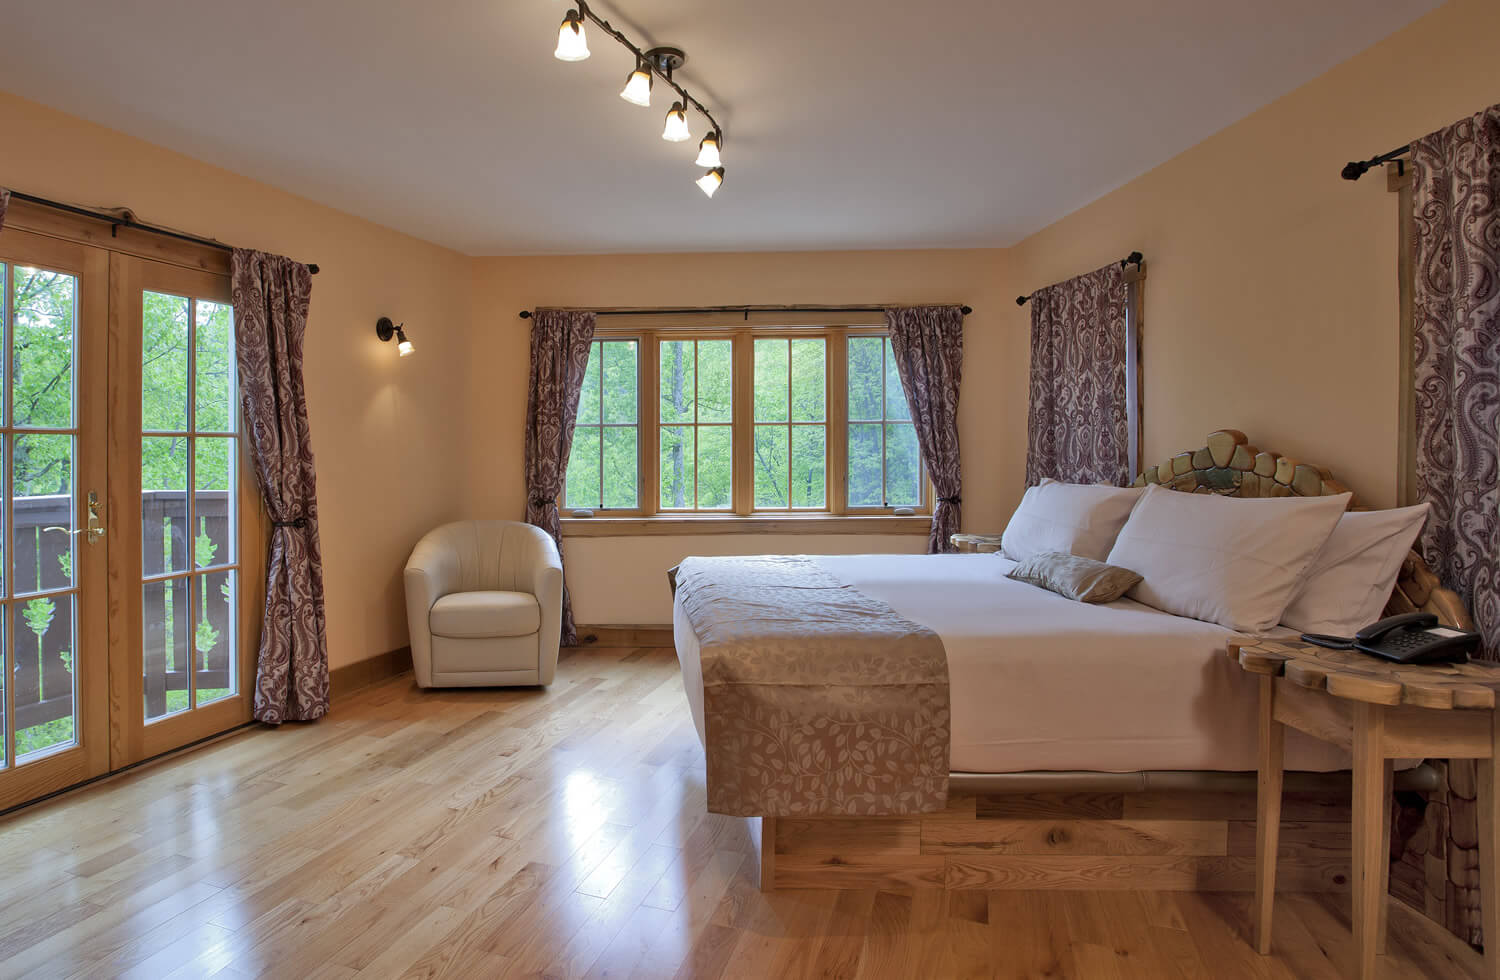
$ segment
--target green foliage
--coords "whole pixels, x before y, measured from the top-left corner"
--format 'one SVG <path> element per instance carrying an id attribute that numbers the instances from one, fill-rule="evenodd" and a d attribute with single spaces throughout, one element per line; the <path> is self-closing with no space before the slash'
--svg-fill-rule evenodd
<path id="1" fill-rule="evenodd" d="M 732 502 L 733 345 L 727 340 L 662 340 L 655 355 L 658 384 L 659 506 L 663 509 L 728 509 Z M 757 508 L 827 509 L 827 352 L 822 338 L 758 338 L 753 342 L 754 503 Z M 640 360 L 636 341 L 595 341 L 586 371 L 566 477 L 565 508 L 633 508 L 638 505 L 636 407 L 640 390 Z M 922 473 L 915 431 L 886 338 L 855 336 L 848 341 L 849 505 L 871 507 L 915 505 L 921 502 Z"/>

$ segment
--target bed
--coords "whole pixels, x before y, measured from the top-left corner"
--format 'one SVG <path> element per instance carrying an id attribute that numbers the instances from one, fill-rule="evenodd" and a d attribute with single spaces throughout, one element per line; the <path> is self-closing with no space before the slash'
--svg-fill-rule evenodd
<path id="1" fill-rule="evenodd" d="M 764 691 L 799 690 L 796 725 L 772 725 L 761 717 L 732 719 L 742 737 L 736 754 L 721 754 L 731 722 L 715 683 L 704 690 L 705 650 L 688 611 L 693 603 L 729 605 L 757 592 L 753 584 L 711 592 L 702 584 L 723 572 L 684 564 L 682 573 L 699 582 L 676 590 L 673 634 L 695 726 L 708 751 L 710 810 L 762 818 L 762 887 L 1105 887 L 1240 890 L 1254 887 L 1245 834 L 1253 839 L 1254 779 L 1256 748 L 1255 686 L 1225 655 L 1235 633 L 1216 625 L 1170 615 L 1127 599 L 1090 607 L 1004 577 L 1012 563 L 997 555 L 883 556 L 781 558 L 820 589 L 836 585 L 887 608 L 915 634 L 936 636 L 946 657 L 945 712 L 932 707 L 890 725 L 918 750 L 907 758 L 865 735 L 872 728 L 856 712 L 845 727 L 863 734 L 834 742 L 809 737 L 856 698 L 836 683 L 775 686 L 778 675 L 797 661 L 796 633 L 755 624 L 753 604 L 739 611 L 740 639 L 779 649 L 780 661 L 768 656 Z M 1198 450 L 1178 454 L 1136 480 L 1182 491 L 1252 497 L 1328 495 L 1347 492 L 1325 469 L 1257 450 L 1236 430 L 1219 430 Z M 1287 764 L 1293 771 L 1288 819 L 1304 822 L 1310 843 L 1291 856 L 1289 888 L 1340 889 L 1348 866 L 1342 826 L 1347 814 L 1347 757 L 1327 743 L 1288 737 Z M 1469 626 L 1467 612 L 1412 553 L 1389 603 L 1392 612 L 1424 607 L 1452 625 Z M 853 792 L 871 773 L 891 784 L 917 783 L 917 793 Z M 942 739 L 947 750 L 947 780 L 933 779 L 932 743 Z M 897 665 L 919 681 L 929 664 L 920 658 Z M 815 789 L 820 779 L 840 789 L 831 795 Z M 795 620 L 791 611 L 765 619 Z"/>

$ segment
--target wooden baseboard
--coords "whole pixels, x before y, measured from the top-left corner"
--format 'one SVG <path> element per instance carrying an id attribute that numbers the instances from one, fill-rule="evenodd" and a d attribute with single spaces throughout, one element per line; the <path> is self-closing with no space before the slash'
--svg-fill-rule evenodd
<path id="1" fill-rule="evenodd" d="M 1254 792 L 1147 791 L 1130 793 L 1101 792 L 952 795 L 944 812 L 907 818 L 777 818 L 770 839 L 773 851 L 761 861 L 773 888 L 906 889 L 918 887 L 961 889 L 1079 889 L 1253 891 L 1255 799 Z M 1337 891 L 1347 889 L 1350 857 L 1349 801 L 1346 791 L 1287 793 L 1277 883 L 1287 891 Z"/>
<path id="2" fill-rule="evenodd" d="M 332 669 L 330 677 L 330 698 L 335 701 L 369 685 L 412 669 L 411 649 L 407 646 Z"/>
<path id="3" fill-rule="evenodd" d="M 592 626 L 578 625 L 576 629 L 579 639 L 579 646 L 595 646 L 612 648 L 631 647 L 670 647 L 674 646 L 672 626 L 638 625 L 612 625 Z"/>

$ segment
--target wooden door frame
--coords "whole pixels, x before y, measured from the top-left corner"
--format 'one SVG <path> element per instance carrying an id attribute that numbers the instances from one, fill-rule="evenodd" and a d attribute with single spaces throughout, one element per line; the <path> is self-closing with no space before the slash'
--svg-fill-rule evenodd
<path id="1" fill-rule="evenodd" d="M 103 397 L 107 367 L 107 314 L 109 298 L 109 253 L 102 249 L 9 226 L 0 231 L 0 261 L 54 269 L 78 276 L 77 313 L 74 326 L 76 454 L 72 478 L 76 527 L 83 527 L 88 491 L 104 491 L 109 470 L 106 442 L 107 403 Z M 17 768 L 9 755 L 6 769 L 0 772 L 0 811 L 97 776 L 108 771 L 108 678 L 109 662 L 106 610 L 107 540 L 90 544 L 80 534 L 75 547 L 75 737 L 76 745 Z M 4 686 L 8 718 L 13 719 L 13 671 Z M 7 617 L 7 627 L 14 634 L 14 616 Z"/>

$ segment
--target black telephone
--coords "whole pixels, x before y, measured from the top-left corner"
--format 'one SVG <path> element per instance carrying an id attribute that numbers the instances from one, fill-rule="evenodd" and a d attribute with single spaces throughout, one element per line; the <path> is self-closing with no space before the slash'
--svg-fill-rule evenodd
<path id="1" fill-rule="evenodd" d="M 1339 649 L 1354 649 L 1400 663 L 1411 664 L 1467 661 L 1471 652 L 1479 648 L 1481 636 L 1477 633 L 1441 626 L 1435 614 L 1415 612 L 1388 617 L 1359 630 L 1353 638 L 1328 636 L 1320 634 L 1302 634 L 1303 641 Z"/>

